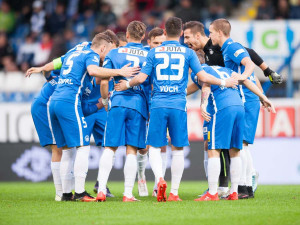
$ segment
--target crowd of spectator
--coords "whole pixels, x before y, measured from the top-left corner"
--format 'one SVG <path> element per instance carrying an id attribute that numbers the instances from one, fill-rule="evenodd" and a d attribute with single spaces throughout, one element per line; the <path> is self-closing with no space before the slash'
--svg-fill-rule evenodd
<path id="1" fill-rule="evenodd" d="M 173 15 L 182 18 L 183 22 L 194 20 L 205 22 L 219 18 L 230 16 L 230 13 L 240 4 L 241 0 L 205 0 L 201 1 L 197 0 L 122 0 L 127 6 L 120 15 L 116 15 L 113 8 L 114 4 L 106 3 L 115 1 L 95 0 L 24 0 L 20 1 L 14 0 L 0 0 L 0 71 L 25 71 L 31 66 L 36 66 L 41 65 L 50 60 L 61 55 L 81 41 L 91 40 L 92 36 L 96 33 L 101 32 L 108 28 L 116 32 L 125 32 L 128 23 L 134 20 L 140 20 L 146 22 L 148 32 L 154 27 L 163 27 L 164 22 L 168 17 Z M 287 0 L 279 0 L 275 3 L 267 0 L 259 0 L 259 6 L 257 15 L 257 19 L 300 18 L 300 0 L 293 0 L 298 1 L 298 5 L 291 6 Z"/>
<path id="2" fill-rule="evenodd" d="M 256 19 L 258 20 L 283 19 L 300 19 L 300 0 L 259 0 L 257 14 Z"/>
<path id="3" fill-rule="evenodd" d="M 116 15 L 109 1 L 99 0 L 24 0 L 20 1 L 14 0 L 0 0 L 0 71 L 25 71 L 31 66 L 36 66 L 41 65 L 53 58 L 61 55 L 78 43 L 82 41 L 90 40 L 95 33 L 101 32 L 108 28 L 116 32 L 124 32 L 129 22 L 136 20 L 141 20 L 145 22 L 149 31 L 156 26 L 163 27 L 164 21 L 170 16 L 174 15 L 182 18 L 184 22 L 191 20 L 196 20 L 203 21 L 207 19 L 211 20 L 229 15 L 230 11 L 224 6 L 232 5 L 236 7 L 240 0 L 227 0 L 223 1 L 219 0 L 210 1 L 184 0 L 122 0 L 127 5 L 122 14 Z"/>

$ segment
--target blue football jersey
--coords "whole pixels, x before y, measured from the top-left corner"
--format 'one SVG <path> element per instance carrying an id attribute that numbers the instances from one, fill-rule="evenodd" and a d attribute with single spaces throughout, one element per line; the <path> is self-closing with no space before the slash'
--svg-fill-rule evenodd
<path id="1" fill-rule="evenodd" d="M 54 92 L 52 96 L 52 100 L 58 100 L 65 101 L 73 103 L 81 104 L 82 96 L 83 91 L 82 88 L 85 82 L 91 82 L 93 78 L 87 72 L 87 67 L 90 65 L 94 65 L 99 66 L 100 59 L 99 55 L 89 48 L 81 50 L 71 51 L 65 55 L 60 74 L 60 77 L 58 81 L 57 87 Z"/>
<path id="2" fill-rule="evenodd" d="M 186 111 L 186 90 L 188 81 L 189 67 L 196 74 L 202 70 L 200 63 L 196 54 L 193 50 L 182 45 L 177 41 L 164 41 L 162 45 L 151 50 L 148 55 L 145 66 L 142 68 L 141 72 L 150 76 L 153 83 L 153 87 L 151 103 L 151 108 L 173 108 Z"/>
<path id="3" fill-rule="evenodd" d="M 35 98 L 40 100 L 41 101 L 45 103 L 47 103 L 49 99 L 53 93 L 57 85 L 58 80 L 59 78 L 60 70 L 55 70 L 51 72 L 51 76 L 54 78 L 44 84 L 41 90 L 37 96 Z"/>
<path id="4" fill-rule="evenodd" d="M 241 64 L 242 59 L 246 57 L 250 57 L 246 49 L 240 44 L 236 42 L 235 42 L 230 38 L 228 38 L 223 45 L 221 49 L 223 55 L 225 67 L 229 68 L 238 73 L 242 74 L 245 70 L 245 66 Z M 248 101 L 254 101 L 259 100 L 258 96 L 256 95 L 243 85 L 239 85 L 239 91 L 243 102 Z M 255 85 L 256 83 L 254 73 L 252 73 L 248 79 L 252 81 Z"/>
<path id="5" fill-rule="evenodd" d="M 211 92 L 208 101 L 208 106 L 207 111 L 211 114 L 213 114 L 227 107 L 236 105 L 240 106 L 244 106 L 241 98 L 240 97 L 238 90 L 234 88 L 228 88 L 224 87 L 224 88 L 217 85 L 211 85 Z M 208 73 L 217 78 L 224 80 L 231 77 L 233 70 L 232 70 L 228 68 L 216 66 L 209 66 L 205 64 L 203 64 L 203 69 Z"/>
<path id="6" fill-rule="evenodd" d="M 103 66 L 104 68 L 115 69 L 119 69 L 126 65 L 126 64 L 131 63 L 131 66 L 138 66 L 142 67 L 145 62 L 148 52 L 148 51 L 144 49 L 143 45 L 139 43 L 128 43 L 126 46 L 120 47 L 116 49 L 112 49 L 107 55 L 104 61 Z M 145 86 L 149 85 L 149 82 L 145 82 L 144 84 L 131 88 L 125 91 L 119 91 L 121 92 L 113 91 L 112 90 L 110 98 L 111 102 L 111 107 L 119 106 L 129 108 L 136 110 L 141 113 L 144 118 L 148 118 L 148 114 L 147 97 L 145 91 Z M 122 79 L 130 80 L 133 78 L 125 78 L 121 76 L 116 76 L 118 77 L 114 77 L 114 83 L 118 83 Z"/>

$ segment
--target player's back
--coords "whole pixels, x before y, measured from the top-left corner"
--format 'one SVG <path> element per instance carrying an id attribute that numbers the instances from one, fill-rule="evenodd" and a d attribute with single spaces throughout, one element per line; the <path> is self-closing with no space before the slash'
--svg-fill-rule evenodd
<path id="1" fill-rule="evenodd" d="M 194 51 L 182 45 L 177 41 L 164 41 L 162 45 L 153 49 L 149 53 L 149 64 L 151 63 L 153 70 L 151 71 L 145 71 L 146 74 L 150 73 L 152 77 L 153 87 L 153 91 L 151 103 L 151 108 L 157 108 L 161 107 L 170 108 L 175 108 L 185 110 L 186 106 L 186 91 L 188 80 L 189 71 L 189 67 L 193 65 L 191 61 L 192 56 L 197 59 L 199 67 L 197 70 L 198 73 L 201 69 L 198 59 L 195 54 Z"/>
<path id="2" fill-rule="evenodd" d="M 98 55 L 92 50 L 86 47 L 86 49 L 68 52 L 65 56 L 63 62 L 57 87 L 54 92 L 52 96 L 52 100 L 58 100 L 67 101 L 73 103 L 76 101 L 81 102 L 82 92 L 82 88 L 85 82 L 91 82 L 92 79 L 87 72 L 87 61 L 93 61 L 93 63 L 98 64 L 100 60 Z"/>
<path id="3" fill-rule="evenodd" d="M 136 66 L 142 67 L 145 62 L 148 52 L 141 43 L 135 43 L 131 42 L 126 45 L 110 51 L 106 57 L 104 61 L 103 66 L 105 68 L 115 69 L 119 69 L 128 64 L 131 63 L 130 67 L 131 66 L 138 67 Z M 148 117 L 147 100 L 145 89 L 145 85 L 149 85 L 149 82 L 144 82 L 146 83 L 136 86 L 125 91 L 121 91 L 119 92 L 113 91 L 110 97 L 111 101 L 111 107 L 120 106 L 134 109 L 140 112 L 144 117 Z M 125 78 L 121 76 L 116 76 L 118 77 L 114 77 L 114 83 L 118 83 L 121 79 L 130 80 L 133 78 Z"/>
<path id="4" fill-rule="evenodd" d="M 243 106 L 243 103 L 239 95 L 238 89 L 232 88 L 221 87 L 217 85 L 211 85 L 211 93 L 209 99 L 209 105 L 213 106 L 214 107 L 214 111 L 215 113 L 218 111 L 230 106 L 237 105 Z M 208 73 L 217 78 L 224 80 L 231 77 L 231 75 L 233 71 L 228 68 L 216 66 L 209 66 L 205 64 L 203 65 L 202 65 L 204 70 Z"/>

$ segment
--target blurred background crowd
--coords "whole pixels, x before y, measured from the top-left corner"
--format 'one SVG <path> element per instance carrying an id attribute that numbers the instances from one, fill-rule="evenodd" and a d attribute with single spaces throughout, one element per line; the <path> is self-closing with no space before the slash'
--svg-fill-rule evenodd
<path id="1" fill-rule="evenodd" d="M 81 41 L 90 40 L 94 33 L 101 32 L 108 28 L 116 32 L 124 32 L 128 23 L 134 20 L 140 20 L 146 23 L 148 31 L 157 26 L 162 27 L 166 18 L 173 15 L 182 18 L 183 22 L 193 20 L 197 20 L 205 23 L 218 18 L 227 17 L 246 19 L 300 19 L 300 0 L 262 0 L 254 1 L 232 0 L 215 0 L 211 1 L 207 0 L 200 1 L 194 0 L 115 0 L 108 1 L 100 0 L 52 0 L 44 1 L 24 0 L 20 1 L 16 0 L 0 0 L 0 69 L 7 72 L 14 71 L 25 71 L 31 66 L 36 66 L 41 65 L 56 57 L 61 55 L 69 49 Z"/>

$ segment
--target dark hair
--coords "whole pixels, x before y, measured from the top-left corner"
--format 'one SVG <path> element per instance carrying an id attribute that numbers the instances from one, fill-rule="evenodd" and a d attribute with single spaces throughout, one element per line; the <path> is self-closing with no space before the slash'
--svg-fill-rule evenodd
<path id="1" fill-rule="evenodd" d="M 126 35 L 124 32 L 120 32 L 116 33 L 117 38 L 118 36 L 119 41 L 127 42 Z"/>
<path id="2" fill-rule="evenodd" d="M 112 43 L 116 45 L 118 48 L 119 46 L 119 40 L 117 36 L 112 30 L 108 29 L 102 33 L 108 36 L 112 39 Z"/>
<path id="3" fill-rule="evenodd" d="M 145 34 L 146 30 L 146 25 L 143 23 L 139 21 L 134 21 L 130 22 L 127 28 L 127 31 L 132 39 L 137 40 L 141 40 Z"/>
<path id="4" fill-rule="evenodd" d="M 152 29 L 148 34 L 148 38 L 150 41 L 152 37 L 155 38 L 155 37 L 163 35 L 164 33 L 163 29 L 159 28 L 160 27 L 156 27 Z"/>
<path id="5" fill-rule="evenodd" d="M 165 26 L 165 28 L 166 32 L 169 37 L 179 37 L 181 35 L 182 29 L 182 20 L 180 18 L 176 17 L 171 17 L 166 21 Z"/>
<path id="6" fill-rule="evenodd" d="M 212 22 L 211 25 L 213 25 L 215 30 L 218 31 L 222 31 L 225 36 L 230 36 L 231 26 L 230 22 L 226 19 L 225 19 L 221 18 L 223 19 L 218 19 Z"/>
<path id="7" fill-rule="evenodd" d="M 193 34 L 196 34 L 197 32 L 201 32 L 199 33 L 203 36 L 205 36 L 204 27 L 203 23 L 196 21 L 188 21 L 190 22 L 186 22 L 183 27 L 183 31 L 184 30 L 190 29 Z"/>
<path id="8" fill-rule="evenodd" d="M 105 44 L 105 42 L 107 43 L 111 43 L 113 42 L 111 38 L 109 36 L 102 33 L 98 33 L 100 34 L 95 35 L 92 41 L 92 46 L 94 47 L 98 47 L 102 44 Z"/>

